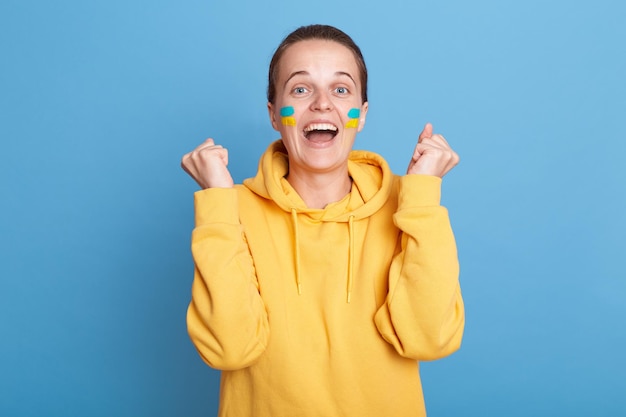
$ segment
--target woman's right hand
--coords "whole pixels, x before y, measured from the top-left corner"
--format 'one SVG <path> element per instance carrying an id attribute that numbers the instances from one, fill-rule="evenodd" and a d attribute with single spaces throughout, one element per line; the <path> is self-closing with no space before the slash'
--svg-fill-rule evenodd
<path id="1" fill-rule="evenodd" d="M 186 154 L 182 157 L 181 166 L 199 185 L 202 189 L 211 188 L 232 188 L 234 184 L 232 177 L 227 168 L 228 162 L 228 151 L 220 145 L 215 145 L 213 139 L 209 138 L 195 149 L 191 152 Z"/>

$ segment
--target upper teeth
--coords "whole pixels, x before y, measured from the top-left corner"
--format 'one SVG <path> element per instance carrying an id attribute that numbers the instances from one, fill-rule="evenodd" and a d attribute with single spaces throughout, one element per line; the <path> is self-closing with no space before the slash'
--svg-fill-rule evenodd
<path id="1" fill-rule="evenodd" d="M 327 130 L 336 131 L 337 127 L 331 124 L 325 123 L 315 123 L 317 124 L 312 124 L 307 126 L 304 130 L 305 132 L 309 132 L 315 130 Z"/>

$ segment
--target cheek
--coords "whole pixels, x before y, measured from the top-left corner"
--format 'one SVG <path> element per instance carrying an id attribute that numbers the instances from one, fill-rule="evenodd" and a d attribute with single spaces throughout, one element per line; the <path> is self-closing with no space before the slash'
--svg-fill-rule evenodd
<path id="1" fill-rule="evenodd" d="M 294 107 L 292 106 L 285 106 L 280 109 L 280 114 L 281 122 L 283 126 L 296 126 L 296 121 L 294 116 L 295 112 Z"/>

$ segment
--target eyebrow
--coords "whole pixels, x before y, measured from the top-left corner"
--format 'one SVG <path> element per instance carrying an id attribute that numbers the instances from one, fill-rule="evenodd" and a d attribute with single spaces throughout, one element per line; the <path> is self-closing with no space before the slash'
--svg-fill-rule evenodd
<path id="1" fill-rule="evenodd" d="M 283 88 L 285 88 L 289 81 L 296 76 L 301 75 L 309 75 L 311 74 L 306 71 L 296 71 L 289 75 L 283 86 Z M 356 87 L 357 84 L 353 77 L 348 73 L 343 71 L 337 71 L 336 73 L 335 71 L 335 76 L 346 76 L 350 78 Z"/>

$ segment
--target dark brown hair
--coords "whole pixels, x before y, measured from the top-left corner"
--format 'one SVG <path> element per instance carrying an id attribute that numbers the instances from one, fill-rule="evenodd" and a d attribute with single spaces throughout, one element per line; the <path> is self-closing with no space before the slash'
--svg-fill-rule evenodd
<path id="1" fill-rule="evenodd" d="M 276 83 L 278 76 L 278 66 L 283 54 L 289 47 L 298 42 L 308 40 L 326 40 L 336 42 L 350 49 L 353 53 L 359 69 L 359 76 L 361 83 L 361 94 L 363 103 L 367 101 L 367 70 L 365 62 L 359 47 L 356 44 L 346 33 L 332 26 L 316 24 L 300 27 L 285 37 L 274 53 L 269 66 L 267 96 L 268 102 L 274 103 L 276 91 Z"/>

